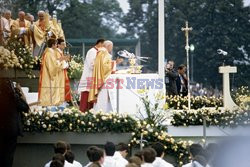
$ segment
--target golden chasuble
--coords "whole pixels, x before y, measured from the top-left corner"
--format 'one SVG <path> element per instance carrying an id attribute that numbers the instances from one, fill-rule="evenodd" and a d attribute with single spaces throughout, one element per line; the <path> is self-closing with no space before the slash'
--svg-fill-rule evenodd
<path id="1" fill-rule="evenodd" d="M 40 73 L 39 83 L 38 98 L 41 106 L 57 106 L 63 103 L 65 98 L 64 93 L 64 91 L 65 85 L 63 64 L 58 61 L 57 56 L 56 50 L 55 50 L 51 48 L 47 48 L 44 53 L 43 58 L 42 56 L 42 61 Z"/>
<path id="2" fill-rule="evenodd" d="M 30 46 L 31 41 L 30 40 L 31 34 L 30 29 L 31 23 L 27 20 L 24 19 L 24 21 L 20 21 L 18 18 L 17 20 L 13 21 L 11 28 L 11 35 L 13 36 L 17 35 L 17 36 L 21 37 L 23 41 L 26 44 L 24 45 Z M 25 28 L 25 33 L 21 34 L 21 36 L 20 36 L 21 28 Z"/>
<path id="3" fill-rule="evenodd" d="M 107 50 L 101 49 L 100 50 L 97 54 L 94 65 L 93 72 L 90 84 L 91 84 L 90 90 L 89 93 L 88 102 L 96 102 L 98 94 L 101 88 L 112 71 L 112 60 Z"/>

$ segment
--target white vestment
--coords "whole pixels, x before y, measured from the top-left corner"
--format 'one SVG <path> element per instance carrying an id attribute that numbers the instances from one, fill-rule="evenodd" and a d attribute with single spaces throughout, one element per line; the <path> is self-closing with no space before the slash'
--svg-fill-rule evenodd
<path id="1" fill-rule="evenodd" d="M 89 91 L 89 89 L 87 83 L 88 85 L 88 78 L 90 79 L 92 76 L 94 64 L 97 53 L 97 49 L 93 47 L 94 48 L 92 48 L 87 52 L 84 63 L 84 67 L 82 75 L 79 83 L 78 90 L 79 93 L 86 91 L 90 92 Z"/>
<path id="2" fill-rule="evenodd" d="M 160 157 L 156 157 L 155 161 L 153 163 L 153 167 L 173 167 L 173 165 L 167 162 L 161 158 Z"/>
<path id="3" fill-rule="evenodd" d="M 3 17 L 0 17 L 1 25 L 0 29 L 4 30 L 3 31 L 3 37 L 6 38 L 10 35 L 7 34 L 10 32 L 10 27 L 9 23 L 7 19 Z"/>
<path id="4" fill-rule="evenodd" d="M 79 163 L 79 162 L 74 160 L 73 162 L 73 166 L 76 167 L 82 167 L 81 163 Z"/>
<path id="5" fill-rule="evenodd" d="M 116 151 L 113 157 L 113 158 L 115 161 L 115 167 L 127 167 L 125 166 L 129 163 L 128 162 L 120 153 L 120 152 L 117 151 L 117 153 Z"/>
<path id="6" fill-rule="evenodd" d="M 142 167 L 154 167 L 152 163 L 145 163 L 140 166 Z"/>
<path id="7" fill-rule="evenodd" d="M 113 157 L 111 156 L 107 156 L 104 158 L 104 162 L 102 166 L 105 167 L 115 167 L 115 161 Z"/>
<path id="8" fill-rule="evenodd" d="M 94 105 L 93 109 L 96 111 L 98 111 L 102 110 L 104 112 L 112 112 L 113 110 L 110 99 L 110 89 L 112 89 L 107 87 L 110 87 L 106 85 L 112 85 L 107 83 L 109 82 L 113 82 L 113 86 L 114 85 L 116 84 L 114 82 L 109 80 L 109 77 L 108 77 L 105 82 L 99 93 L 97 97 L 97 101 Z M 114 66 L 112 70 L 112 71 L 116 71 L 116 65 L 114 62 Z M 112 55 L 110 55 L 110 58 L 112 58 Z M 114 87 L 113 89 L 115 89 Z"/>
<path id="9" fill-rule="evenodd" d="M 65 160 L 64 163 L 64 167 L 74 167 L 73 164 L 72 164 Z M 43 167 L 50 167 L 50 165 L 52 161 L 50 161 Z"/>

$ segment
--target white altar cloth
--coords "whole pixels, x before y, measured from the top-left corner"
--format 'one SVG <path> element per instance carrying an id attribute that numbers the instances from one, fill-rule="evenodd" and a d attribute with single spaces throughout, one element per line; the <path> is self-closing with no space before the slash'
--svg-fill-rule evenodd
<path id="1" fill-rule="evenodd" d="M 109 112 L 111 111 L 121 113 L 126 113 L 132 115 L 137 115 L 138 111 L 143 108 L 143 104 L 140 99 L 141 95 L 138 91 L 138 90 L 148 88 L 148 94 L 151 102 L 152 100 L 152 103 L 154 99 L 153 96 L 160 91 L 163 91 L 163 80 L 159 78 L 159 74 L 113 74 L 109 76 L 109 77 L 106 81 L 106 86 L 103 88 L 98 96 L 97 103 L 96 105 L 99 106 L 94 108 L 95 110 L 99 110 L 101 106 L 104 106 L 102 110 L 105 112 Z M 106 105 L 107 101 L 107 96 L 109 96 L 109 102 L 108 106 Z M 119 81 L 119 85 L 118 87 L 118 82 L 116 81 Z"/>

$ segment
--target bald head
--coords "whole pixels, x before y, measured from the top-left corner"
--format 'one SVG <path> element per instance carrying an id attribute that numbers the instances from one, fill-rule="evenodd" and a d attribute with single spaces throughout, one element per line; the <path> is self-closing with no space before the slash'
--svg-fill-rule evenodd
<path id="1" fill-rule="evenodd" d="M 107 52 L 111 53 L 113 49 L 113 42 L 109 40 L 106 40 L 104 43 L 104 47 L 109 51 Z"/>
<path id="2" fill-rule="evenodd" d="M 4 17 L 8 20 L 11 19 L 11 11 L 10 10 L 6 10 L 4 13 Z"/>
<path id="3" fill-rule="evenodd" d="M 18 14 L 19 19 L 22 21 L 24 21 L 25 17 L 25 12 L 24 11 L 20 11 Z"/>
<path id="4" fill-rule="evenodd" d="M 41 10 L 38 12 L 38 17 L 40 21 L 43 21 L 45 17 L 45 12 Z"/>

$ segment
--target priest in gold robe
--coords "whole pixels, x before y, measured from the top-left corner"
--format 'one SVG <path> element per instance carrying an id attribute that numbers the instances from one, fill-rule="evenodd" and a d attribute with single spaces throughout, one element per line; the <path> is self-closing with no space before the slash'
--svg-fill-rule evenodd
<path id="1" fill-rule="evenodd" d="M 57 45 L 56 54 L 57 59 L 59 59 L 63 57 L 65 57 L 65 60 L 61 62 L 63 66 L 63 72 L 61 72 L 58 74 L 60 79 L 60 85 L 64 85 L 64 90 L 62 89 L 60 89 L 60 93 L 63 98 L 64 95 L 64 101 L 66 101 L 68 102 L 72 100 L 70 84 L 70 81 L 67 73 L 67 69 L 69 68 L 68 60 L 69 62 L 69 57 L 65 56 L 63 50 L 64 52 L 65 46 L 66 48 L 66 44 L 64 40 L 64 39 L 59 38 L 57 41 Z"/>
<path id="2" fill-rule="evenodd" d="M 58 38 L 56 31 L 50 18 L 49 14 L 44 12 L 45 11 L 39 11 L 38 13 L 38 17 L 39 19 L 35 22 L 34 23 L 32 27 L 33 34 L 34 38 L 34 48 L 33 55 L 36 56 L 40 56 L 43 51 L 44 48 L 43 48 L 46 41 L 51 38 Z"/>
<path id="3" fill-rule="evenodd" d="M 88 102 L 91 102 L 95 103 L 94 106 L 94 110 L 104 110 L 102 111 L 108 112 L 112 110 L 112 109 L 109 97 L 108 90 L 105 85 L 109 76 L 113 73 L 115 73 L 116 69 L 115 70 L 116 64 L 122 63 L 123 59 L 118 59 L 115 61 L 112 60 L 112 56 L 110 53 L 112 52 L 113 48 L 113 43 L 110 41 L 105 41 L 104 44 L 104 48 L 100 48 L 98 51 L 95 61 L 93 71 L 92 77 L 89 82 L 89 85 L 88 85 L 90 89 L 89 93 Z"/>
<path id="4" fill-rule="evenodd" d="M 11 27 L 11 32 L 12 36 L 16 36 L 21 39 L 24 43 L 25 45 L 30 47 L 32 45 L 30 45 L 32 41 L 29 39 L 31 39 L 30 32 L 30 27 L 31 25 L 29 21 L 25 19 L 25 12 L 21 11 L 18 14 L 18 19 L 14 21 Z"/>
<path id="5" fill-rule="evenodd" d="M 38 100 L 41 106 L 58 106 L 62 104 L 65 100 L 65 94 L 64 92 L 65 88 L 64 69 L 65 68 L 63 63 L 62 63 L 65 59 L 64 55 L 59 58 L 57 57 L 56 48 L 57 50 L 56 40 L 54 39 L 49 39 L 48 42 L 48 47 L 44 52 L 42 59 L 39 82 L 38 96 Z"/>

